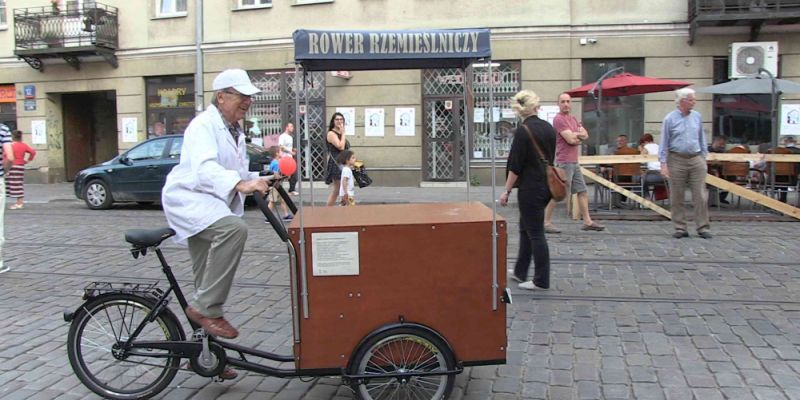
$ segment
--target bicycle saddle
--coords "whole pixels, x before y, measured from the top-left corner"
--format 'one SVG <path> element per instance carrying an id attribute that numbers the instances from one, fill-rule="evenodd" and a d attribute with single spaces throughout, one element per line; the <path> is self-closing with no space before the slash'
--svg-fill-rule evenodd
<path id="1" fill-rule="evenodd" d="M 125 232 L 125 240 L 130 243 L 135 247 L 150 247 L 157 246 L 166 239 L 175 235 L 176 233 L 172 228 L 159 228 L 157 229 L 133 229 Z"/>

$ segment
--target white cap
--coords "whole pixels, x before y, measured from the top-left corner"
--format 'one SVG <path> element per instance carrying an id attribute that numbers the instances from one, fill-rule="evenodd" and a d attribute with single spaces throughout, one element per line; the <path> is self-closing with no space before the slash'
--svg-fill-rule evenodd
<path id="1" fill-rule="evenodd" d="M 241 69 L 227 69 L 216 76 L 213 82 L 212 90 L 222 90 L 228 88 L 232 88 L 244 95 L 249 96 L 260 92 L 260 90 L 255 86 L 252 83 L 247 72 Z"/>

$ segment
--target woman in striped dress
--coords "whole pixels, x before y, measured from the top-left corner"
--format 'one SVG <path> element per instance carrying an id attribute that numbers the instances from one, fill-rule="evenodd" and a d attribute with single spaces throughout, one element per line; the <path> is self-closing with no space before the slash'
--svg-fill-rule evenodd
<path id="1" fill-rule="evenodd" d="M 7 197 L 16 198 L 16 203 L 8 208 L 12 209 L 22 209 L 24 202 L 24 176 L 25 164 L 33 160 L 37 152 L 27 144 L 22 141 L 22 132 L 16 129 L 12 134 L 12 147 L 14 154 L 13 166 L 6 176 L 6 193 Z M 26 161 L 25 154 L 29 154 Z"/>

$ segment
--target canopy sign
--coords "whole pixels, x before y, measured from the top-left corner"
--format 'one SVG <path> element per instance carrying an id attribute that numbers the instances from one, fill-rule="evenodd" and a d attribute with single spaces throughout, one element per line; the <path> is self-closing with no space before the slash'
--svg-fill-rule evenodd
<path id="1" fill-rule="evenodd" d="M 461 29 L 457 30 L 366 31 L 322 31 L 298 30 L 294 32 L 295 62 L 300 64 L 307 70 L 370 70 L 389 69 L 464 68 L 473 60 L 491 57 L 489 29 Z"/>

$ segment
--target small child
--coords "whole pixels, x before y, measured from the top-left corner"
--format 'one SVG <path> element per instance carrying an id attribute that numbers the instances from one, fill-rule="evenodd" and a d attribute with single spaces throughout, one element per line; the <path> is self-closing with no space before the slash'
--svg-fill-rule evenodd
<path id="1" fill-rule="evenodd" d="M 341 180 L 339 192 L 341 199 L 340 204 L 343 206 L 352 206 L 356 204 L 354 197 L 354 179 L 352 169 L 356 161 L 356 157 L 353 151 L 349 150 L 342 150 L 338 156 L 336 161 L 342 166 Z"/>
<path id="2" fill-rule="evenodd" d="M 286 203 L 282 201 L 280 194 L 279 194 L 276 185 L 269 189 L 268 202 L 268 208 L 273 211 L 274 207 L 274 204 L 279 203 L 283 212 L 283 217 L 284 221 L 290 221 L 293 219 L 293 215 L 288 211 Z M 269 169 L 276 177 L 280 176 L 279 164 L 280 150 L 279 146 L 271 146 L 269 150 L 272 160 L 269 165 Z"/>

